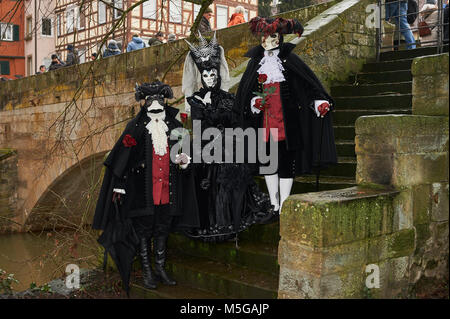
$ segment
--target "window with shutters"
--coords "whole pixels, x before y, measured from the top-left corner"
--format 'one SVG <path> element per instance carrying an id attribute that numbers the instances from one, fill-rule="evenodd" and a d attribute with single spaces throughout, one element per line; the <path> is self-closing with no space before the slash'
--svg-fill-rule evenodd
<path id="1" fill-rule="evenodd" d="M 3 75 L 10 75 L 10 62 L 8 61 L 0 61 L 0 74 Z"/>
<path id="2" fill-rule="evenodd" d="M 171 0 L 169 4 L 169 21 L 172 22 L 177 23 L 181 23 L 182 21 L 182 4 L 181 0 Z"/>
<path id="3" fill-rule="evenodd" d="M 106 6 L 104 2 L 98 1 L 98 24 L 102 24 L 106 23 Z"/>
<path id="4" fill-rule="evenodd" d="M 0 23 L 0 40 L 7 41 L 13 41 L 13 26 L 12 24 Z"/>
<path id="5" fill-rule="evenodd" d="M 42 35 L 45 36 L 52 36 L 52 20 L 49 18 L 42 18 Z"/>
<path id="6" fill-rule="evenodd" d="M 148 19 L 156 19 L 157 17 L 157 0 L 148 0 L 142 4 L 142 11 L 143 9 L 142 17 Z"/>

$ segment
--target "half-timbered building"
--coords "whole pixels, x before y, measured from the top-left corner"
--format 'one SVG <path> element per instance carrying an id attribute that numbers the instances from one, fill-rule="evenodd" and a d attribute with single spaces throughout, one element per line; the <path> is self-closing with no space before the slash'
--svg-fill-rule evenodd
<path id="1" fill-rule="evenodd" d="M 190 28 L 201 6 L 185 0 L 148 0 L 138 5 L 139 0 L 56 0 L 55 12 L 56 16 L 56 49 L 60 56 L 65 60 L 67 44 L 72 43 L 79 52 L 81 62 L 87 61 L 93 52 L 98 52 L 106 47 L 106 43 L 101 46 L 102 42 L 108 34 L 107 40 L 112 39 L 117 41 L 123 52 L 134 34 L 138 34 L 145 42 L 157 32 L 161 31 L 166 39 L 171 32 L 176 35 L 177 39 L 190 35 Z M 215 0 L 211 6 L 214 14 L 210 21 L 211 26 L 214 30 L 226 27 L 230 17 L 234 12 L 234 8 L 239 5 L 245 7 L 245 17 L 247 21 L 257 15 L 258 0 Z M 120 24 L 116 23 L 121 20 L 123 10 L 133 7 Z"/>

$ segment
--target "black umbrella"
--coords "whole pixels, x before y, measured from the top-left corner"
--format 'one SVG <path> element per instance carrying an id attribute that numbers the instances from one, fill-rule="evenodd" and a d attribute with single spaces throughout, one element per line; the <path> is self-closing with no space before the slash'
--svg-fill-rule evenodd
<path id="1" fill-rule="evenodd" d="M 131 219 L 127 218 L 123 218 L 116 200 L 114 201 L 115 211 L 115 218 L 111 218 L 103 233 L 99 238 L 98 241 L 105 249 L 105 253 L 104 268 L 106 268 L 107 253 L 109 253 L 117 268 L 121 277 L 124 289 L 129 296 L 129 286 L 131 270 L 134 257 L 136 254 L 136 248 L 139 242 L 139 240 L 133 227 Z"/>

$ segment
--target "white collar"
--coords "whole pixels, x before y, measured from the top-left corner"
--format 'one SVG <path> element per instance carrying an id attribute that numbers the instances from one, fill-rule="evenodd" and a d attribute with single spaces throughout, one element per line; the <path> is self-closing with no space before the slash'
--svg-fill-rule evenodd
<path id="1" fill-rule="evenodd" d="M 153 146 L 155 153 L 161 156 L 165 155 L 167 152 L 168 143 L 168 139 L 166 133 L 169 130 L 167 125 L 164 121 L 165 117 L 165 111 L 158 113 L 152 113 L 148 112 L 147 114 L 150 119 L 149 123 L 145 126 L 151 136 Z"/>

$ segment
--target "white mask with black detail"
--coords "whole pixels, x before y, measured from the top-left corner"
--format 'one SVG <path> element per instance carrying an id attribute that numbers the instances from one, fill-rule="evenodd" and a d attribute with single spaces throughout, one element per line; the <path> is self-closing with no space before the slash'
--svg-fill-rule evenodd
<path id="1" fill-rule="evenodd" d="M 216 86 L 218 81 L 218 74 L 217 69 L 211 69 L 209 70 L 203 70 L 202 73 L 202 79 L 204 83 L 208 88 L 212 88 Z"/>

